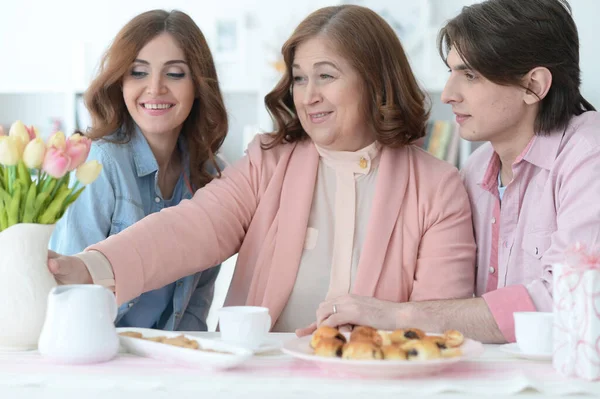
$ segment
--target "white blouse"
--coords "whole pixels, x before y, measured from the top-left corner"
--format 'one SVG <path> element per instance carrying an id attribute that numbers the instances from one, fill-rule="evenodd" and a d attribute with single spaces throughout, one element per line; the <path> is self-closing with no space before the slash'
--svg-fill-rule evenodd
<path id="1" fill-rule="evenodd" d="M 380 149 L 380 145 L 376 142 L 361 150 L 353 152 L 330 151 L 317 147 L 320 157 L 317 178 L 301 261 L 293 290 L 282 313 L 272 329 L 277 332 L 290 332 L 309 325 L 316 320 L 316 311 L 320 303 L 327 298 L 334 298 L 348 293 L 353 284 L 365 237 L 373 198 L 375 191 Z"/>

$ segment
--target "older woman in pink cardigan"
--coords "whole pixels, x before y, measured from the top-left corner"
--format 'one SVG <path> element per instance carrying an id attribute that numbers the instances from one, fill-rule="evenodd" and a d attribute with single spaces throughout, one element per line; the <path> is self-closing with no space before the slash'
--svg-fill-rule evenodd
<path id="1" fill-rule="evenodd" d="M 220 177 L 198 191 L 192 200 L 149 216 L 123 232 L 86 249 L 72 258 L 51 253 L 48 267 L 60 283 L 97 283 L 114 288 L 119 303 L 224 261 L 237 252 L 239 256 L 225 305 L 257 305 L 269 307 L 274 331 L 312 332 L 317 321 L 343 308 L 355 312 L 354 323 L 392 330 L 400 325 L 400 302 L 473 297 L 475 248 L 469 202 L 457 170 L 410 143 L 424 135 L 428 114 L 423 93 L 419 88 L 400 43 L 391 27 L 372 10 L 352 5 L 325 7 L 306 17 L 282 48 L 286 69 L 282 79 L 264 101 L 276 123 L 275 133 L 259 135 L 249 146 L 243 159 L 226 169 Z"/>

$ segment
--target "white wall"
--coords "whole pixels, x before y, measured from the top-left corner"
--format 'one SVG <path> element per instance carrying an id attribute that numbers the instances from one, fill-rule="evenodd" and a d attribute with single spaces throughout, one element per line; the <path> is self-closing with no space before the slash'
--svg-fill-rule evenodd
<path id="1" fill-rule="evenodd" d="M 239 19 L 244 27 L 243 44 L 237 60 L 217 58 L 219 73 L 225 91 L 226 101 L 231 117 L 231 131 L 224 147 L 226 156 L 233 161 L 243 153 L 242 131 L 245 125 L 254 125 L 263 130 L 270 129 L 270 120 L 263 106 L 263 97 L 279 78 L 270 63 L 276 60 L 281 45 L 299 21 L 311 11 L 322 6 L 346 2 L 370 6 L 377 11 L 386 10 L 400 17 L 412 6 L 426 0 L 307 0 L 292 2 L 276 0 L 150 0 L 138 1 L 108 0 L 100 1 L 78 0 L 22 0 L 1 2 L 0 51 L 2 70 L 0 77 L 0 93 L 14 93 L 31 92 L 33 96 L 45 91 L 43 101 L 53 102 L 42 108 L 40 99 L 27 106 L 32 101 L 9 95 L 0 95 L 0 123 L 7 124 L 18 118 L 25 119 L 31 123 L 47 123 L 48 118 L 73 105 L 63 96 L 57 96 L 51 101 L 48 93 L 70 90 L 84 90 L 102 51 L 122 26 L 134 16 L 143 11 L 155 8 L 180 9 L 189 13 L 202 29 L 214 51 L 216 20 L 226 18 Z M 571 0 L 581 39 L 581 66 L 583 73 L 583 93 L 593 103 L 600 108 L 600 75 L 596 71 L 600 61 L 596 16 L 600 14 L 600 0 Z M 470 4 L 475 0 L 429 0 L 432 6 L 430 18 L 433 27 L 426 42 L 431 45 L 424 59 L 413 58 L 416 73 L 422 77 L 424 68 L 432 72 L 423 84 L 433 88 L 432 97 L 436 100 L 447 75 L 445 68 L 437 56 L 434 45 L 436 29 L 447 19 L 458 13 L 463 5 Z M 448 110 L 436 101 L 434 115 L 444 115 Z M 67 119 L 73 117 L 68 111 Z"/>
<path id="2" fill-rule="evenodd" d="M 598 28 L 598 15 L 600 15 L 600 1 L 596 0 L 569 0 L 573 12 L 573 16 L 578 28 L 580 43 L 580 65 L 582 72 L 582 90 L 584 97 L 600 110 L 600 73 L 598 73 L 600 62 L 600 31 Z M 436 10 L 435 21 L 441 25 L 443 21 L 459 12 L 462 6 L 478 2 L 473 0 L 430 0 L 433 5 L 433 9 Z"/>
<path id="3" fill-rule="evenodd" d="M 570 3 L 573 9 L 573 15 L 578 28 L 580 40 L 580 62 L 582 73 L 582 90 L 584 97 L 594 105 L 600 111 L 600 75 L 599 71 L 600 61 L 600 31 L 598 28 L 598 17 L 600 14 L 600 1 L 596 0 L 571 0 Z"/>
<path id="4" fill-rule="evenodd" d="M 1 21 L 0 26 L 0 55 L 3 65 L 0 77 L 0 115 L 0 124 L 9 124 L 17 118 L 40 126 L 43 131 L 49 127 L 48 118 L 60 116 L 60 110 L 73 106 L 61 92 L 66 91 L 83 91 L 95 71 L 101 54 L 122 26 L 140 12 L 156 8 L 179 9 L 188 13 L 199 25 L 214 51 L 216 36 L 216 20 L 221 19 L 237 19 L 243 27 L 240 51 L 231 57 L 216 57 L 220 77 L 230 115 L 230 134 L 224 146 L 225 156 L 232 161 L 243 154 L 242 132 L 245 125 L 254 125 L 263 130 L 271 129 L 270 119 L 263 106 L 263 97 L 279 78 L 269 63 L 276 60 L 280 47 L 295 25 L 312 10 L 338 1 L 310 0 L 290 3 L 274 0 L 245 1 L 241 0 L 147 0 L 141 1 L 105 0 L 101 2 L 85 0 L 21 0 L 17 2 L 1 1 L 0 6 Z M 54 100 L 63 104 L 63 108 L 52 106 L 35 115 L 32 110 L 16 112 L 15 97 L 5 93 L 44 93 L 45 99 L 50 102 L 49 94 L 55 93 Z M 66 111 L 66 130 L 73 129 L 74 114 Z M 15 103 L 10 108 L 2 107 L 7 102 Z M 26 105 L 18 101 L 19 106 Z"/>
<path id="5" fill-rule="evenodd" d="M 600 13 L 600 0 L 569 0 L 578 29 L 580 41 L 580 65 L 582 73 L 582 94 L 600 111 L 600 74 L 597 69 L 600 64 L 600 31 L 597 26 L 597 17 Z M 439 28 L 448 19 L 459 13 L 463 6 L 479 2 L 475 0 L 430 0 L 433 11 L 432 20 Z M 434 103 L 432 118 L 437 119 L 452 118 L 450 107 L 441 104 L 439 92 L 432 92 L 431 96 Z M 447 77 L 446 68 L 440 60 L 433 57 L 432 62 L 437 70 L 438 76 L 443 78 Z"/>

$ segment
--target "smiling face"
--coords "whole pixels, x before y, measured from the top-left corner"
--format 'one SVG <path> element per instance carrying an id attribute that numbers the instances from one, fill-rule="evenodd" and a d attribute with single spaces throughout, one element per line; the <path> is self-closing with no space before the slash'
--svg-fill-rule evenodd
<path id="1" fill-rule="evenodd" d="M 171 35 L 167 33 L 162 33 L 147 43 L 138 54 L 128 73 L 123 79 L 123 97 L 127 108 L 132 118 L 146 136 L 169 135 L 178 135 L 184 122 L 192 109 L 195 97 L 195 88 L 191 73 L 183 52 Z"/>
<path id="2" fill-rule="evenodd" d="M 319 36 L 308 40 L 301 44 L 296 49 L 292 67 L 293 79 L 293 99 L 297 114 L 303 128 L 315 144 L 327 149 L 342 151 L 356 151 L 369 145 L 375 140 L 375 136 L 367 125 L 363 105 L 363 87 L 360 75 L 351 66 L 345 59 L 337 55 L 325 38 Z"/>
<path id="3" fill-rule="evenodd" d="M 464 139 L 472 141 L 492 141 L 490 142 L 509 141 L 518 135 L 528 134 L 532 131 L 537 110 L 537 107 L 528 107 L 525 101 L 526 91 L 522 87 L 500 85 L 492 82 L 481 75 L 476 71 L 470 70 L 455 49 L 451 49 L 447 58 L 447 63 L 450 68 L 451 72 L 442 94 L 442 101 L 451 105 L 457 122 L 460 126 L 460 134 Z"/>

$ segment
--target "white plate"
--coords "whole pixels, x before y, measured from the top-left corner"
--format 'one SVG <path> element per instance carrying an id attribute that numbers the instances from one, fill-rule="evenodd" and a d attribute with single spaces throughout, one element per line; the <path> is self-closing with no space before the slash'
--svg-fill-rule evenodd
<path id="1" fill-rule="evenodd" d="M 128 352 L 139 356 L 152 358 L 179 363 L 206 369 L 216 369 L 218 370 L 232 368 L 248 360 L 253 356 L 253 351 L 225 343 L 221 341 L 201 338 L 176 331 L 168 331 L 140 328 L 117 328 L 117 333 L 128 331 L 137 332 L 141 333 L 144 338 L 160 336 L 175 337 L 183 334 L 186 338 L 197 341 L 202 348 L 211 349 L 229 353 L 217 353 L 178 347 L 171 345 L 155 342 L 137 338 L 129 337 L 119 335 L 120 343 Z"/>
<path id="2" fill-rule="evenodd" d="M 355 374 L 368 377 L 389 378 L 433 374 L 441 371 L 459 362 L 474 358 L 479 356 L 483 353 L 484 349 L 483 345 L 477 341 L 466 339 L 461 348 L 463 355 L 459 357 L 422 361 L 380 360 L 354 360 L 331 357 L 322 357 L 314 355 L 313 350 L 309 345 L 312 336 L 306 336 L 283 343 L 282 351 L 285 353 L 297 358 L 309 361 L 314 362 L 320 367 L 335 372 L 342 373 Z"/>
<path id="3" fill-rule="evenodd" d="M 544 354 L 527 354 L 522 352 L 516 343 L 509 343 L 511 344 L 506 344 L 499 347 L 500 350 L 504 352 L 520 358 L 535 360 L 545 361 L 552 360 L 552 353 Z"/>

